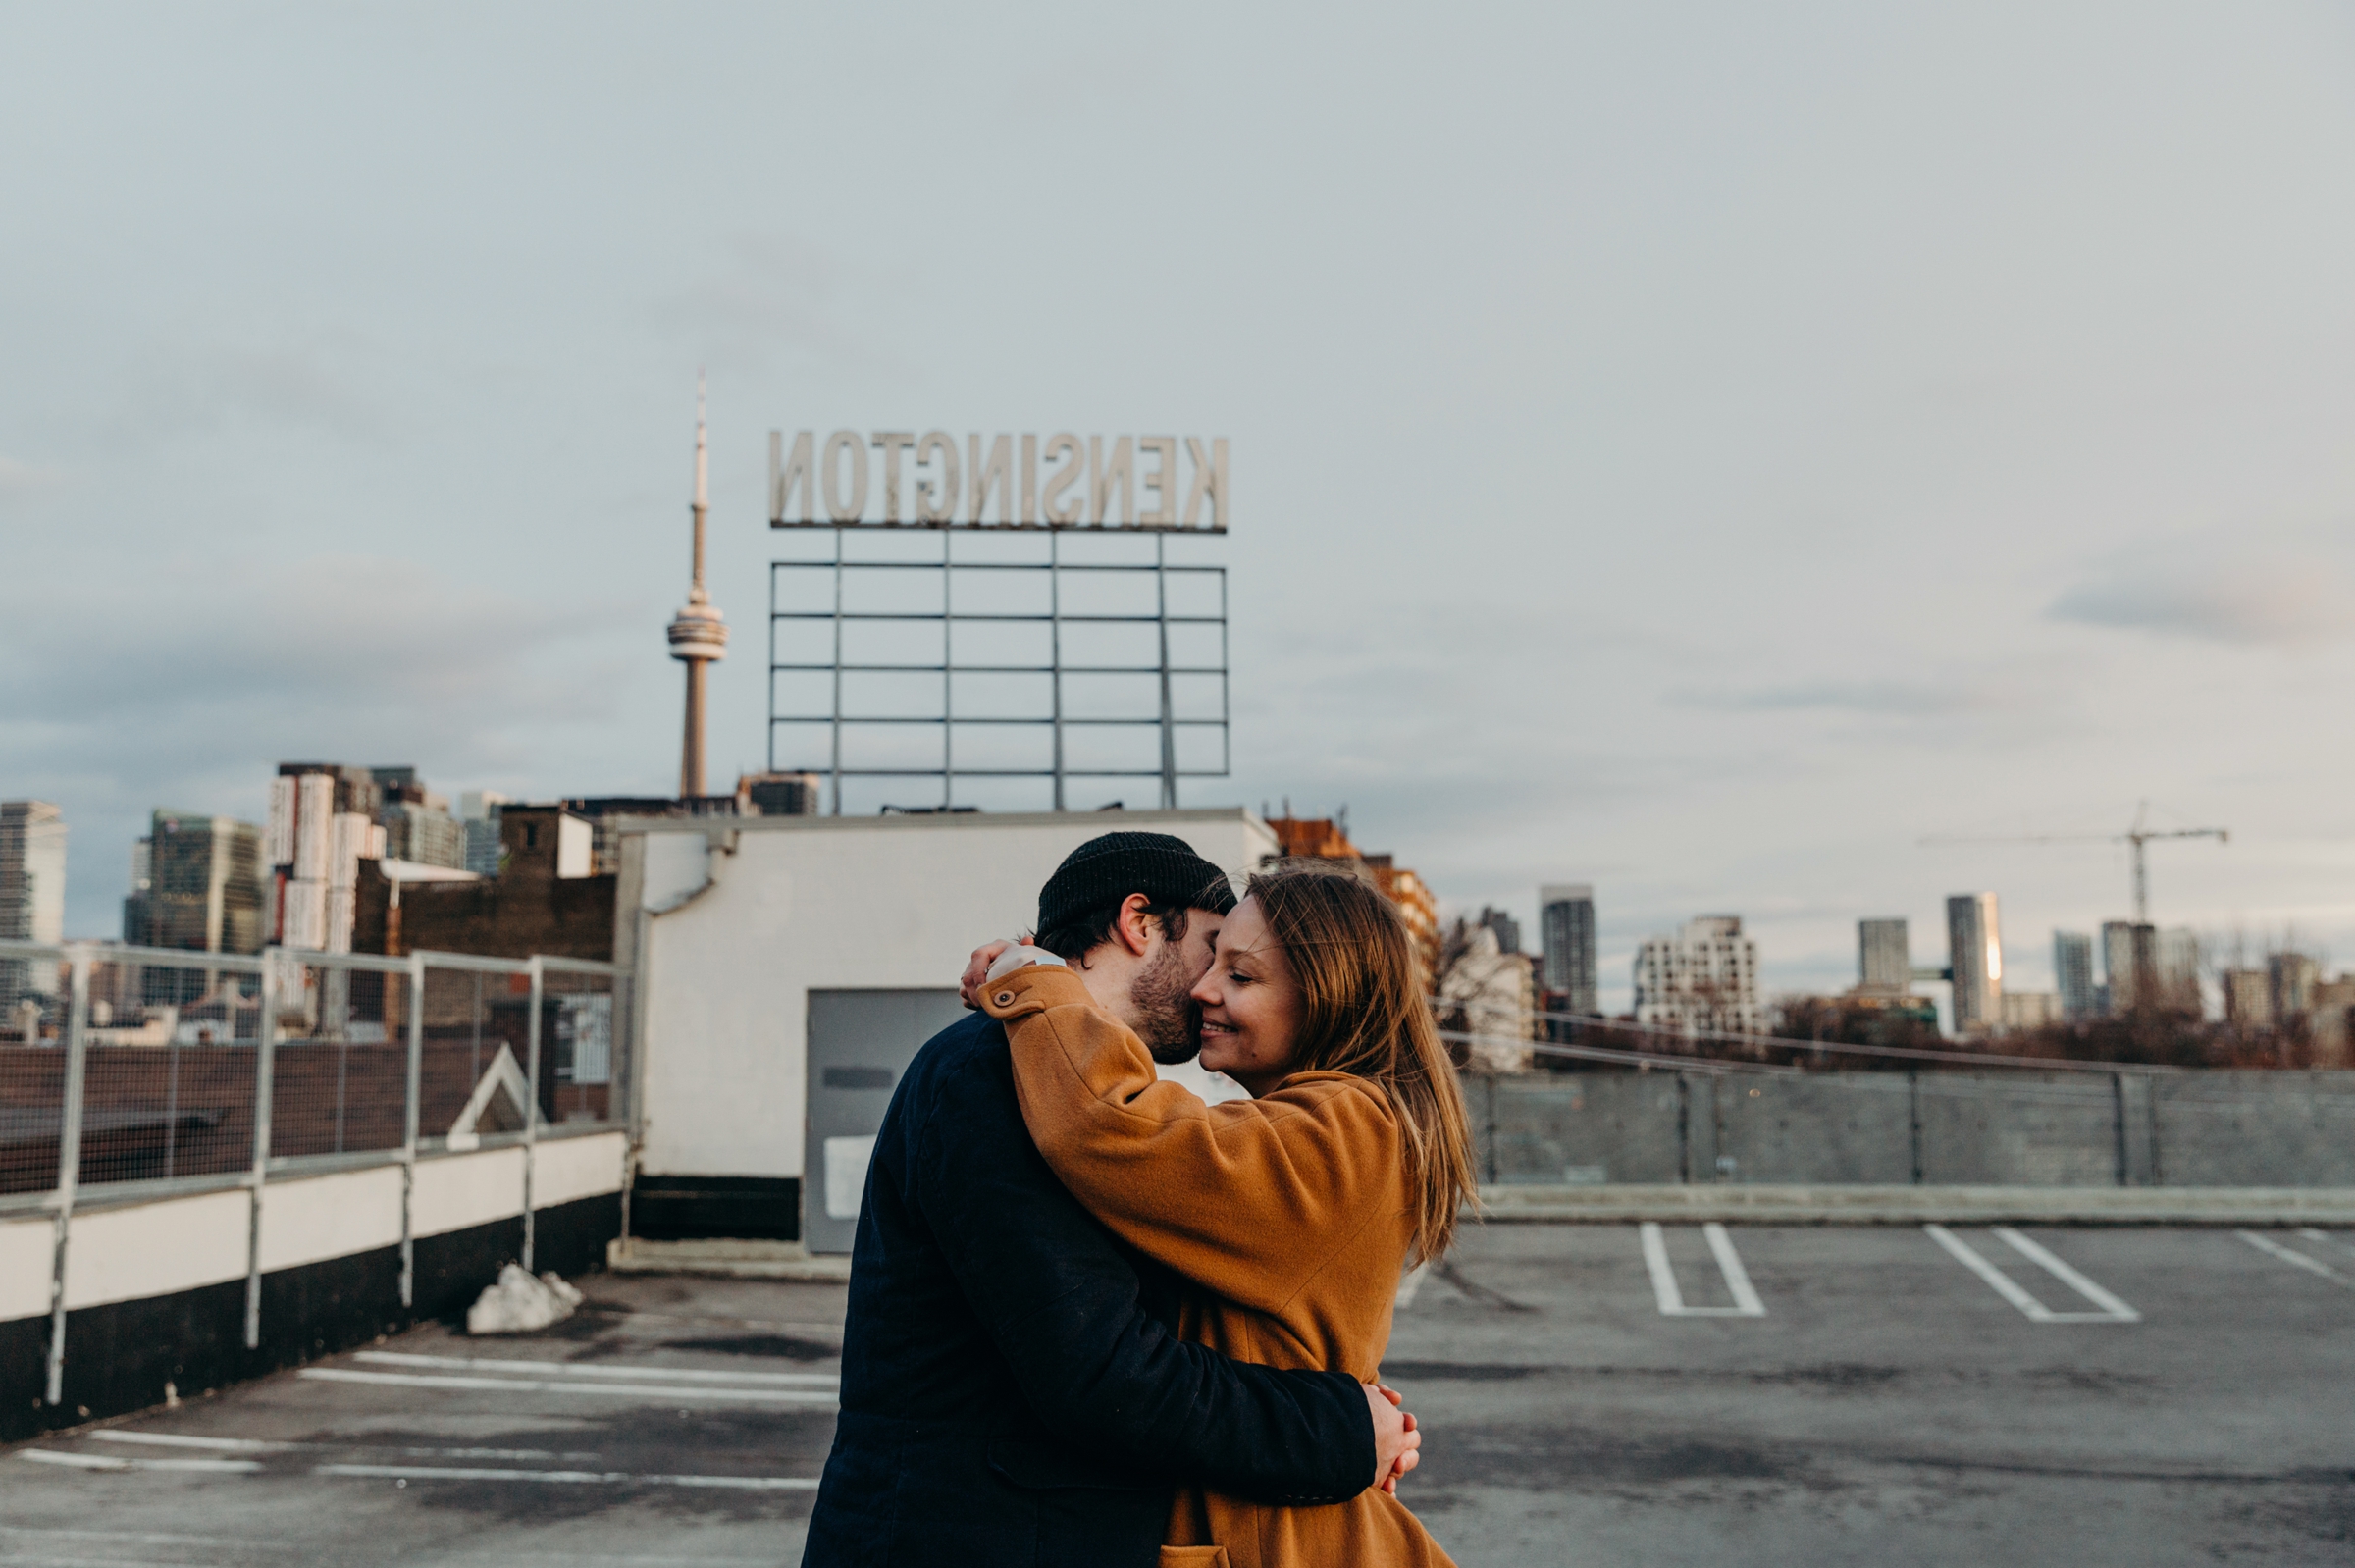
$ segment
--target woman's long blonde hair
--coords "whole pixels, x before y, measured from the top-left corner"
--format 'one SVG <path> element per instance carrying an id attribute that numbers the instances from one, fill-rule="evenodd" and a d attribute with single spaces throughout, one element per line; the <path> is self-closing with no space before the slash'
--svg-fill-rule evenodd
<path id="1" fill-rule="evenodd" d="M 1433 1260 L 1448 1251 L 1461 1208 L 1478 1201 L 1468 1119 L 1454 1068 L 1439 1039 L 1411 935 L 1391 900 L 1354 873 L 1296 861 L 1249 876 L 1244 896 L 1256 900 L 1276 943 L 1282 949 L 1302 997 L 1300 1039 L 1292 1070 L 1339 1071 L 1374 1081 L 1384 1088 L 1401 1123 L 1414 1223 L 1410 1257 Z"/>

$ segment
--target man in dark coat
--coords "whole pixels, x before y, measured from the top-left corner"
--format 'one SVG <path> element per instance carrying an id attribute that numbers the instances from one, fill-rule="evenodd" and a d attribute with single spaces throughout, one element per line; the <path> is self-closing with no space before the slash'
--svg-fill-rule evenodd
<path id="1" fill-rule="evenodd" d="M 890 1568 L 952 1563 L 989 1568 L 1154 1568 L 1178 1481 L 1275 1503 L 1339 1501 L 1377 1483 L 1418 1440 L 1390 1403 L 1344 1373 L 1283 1372 L 1231 1360 L 1176 1336 L 1176 1280 L 1125 1248 L 1063 1188 L 1036 1151 L 1020 1116 L 1004 1025 L 978 1014 L 945 1029 L 924 1046 L 898 1086 L 874 1147 L 855 1239 L 839 1422 L 809 1531 L 804 1568 Z M 1117 832 L 1075 850 L 1042 892 L 1038 943 L 1076 961 L 1160 1057 L 1184 1059 L 1185 999 L 1233 898 L 1222 875 L 1178 838 Z"/>

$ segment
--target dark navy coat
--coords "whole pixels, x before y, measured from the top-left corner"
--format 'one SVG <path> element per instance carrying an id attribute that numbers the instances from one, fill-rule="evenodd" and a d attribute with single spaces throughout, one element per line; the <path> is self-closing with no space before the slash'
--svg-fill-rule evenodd
<path id="1" fill-rule="evenodd" d="M 1345 1373 L 1284 1372 L 1233 1361 L 1176 1336 L 1176 1281 L 1128 1252 L 1062 1187 L 1033 1146 L 1020 1115 L 1003 1024 L 974 1014 L 926 1043 L 896 1090 L 875 1146 L 856 1234 L 844 1348 L 841 1412 L 808 1535 L 805 1568 L 900 1568 L 950 1563 L 986 1568 L 1154 1568 L 1178 1481 L 1272 1503 L 1339 1501 L 1366 1489 L 1375 1463 L 1372 1423 L 1361 1386 Z"/>

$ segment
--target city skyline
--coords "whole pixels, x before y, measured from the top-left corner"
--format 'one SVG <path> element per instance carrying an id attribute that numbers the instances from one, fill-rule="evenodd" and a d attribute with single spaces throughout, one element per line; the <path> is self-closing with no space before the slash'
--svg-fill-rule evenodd
<path id="1" fill-rule="evenodd" d="M 2015 932 L 2090 931 L 2129 914 L 2123 851 L 1925 849 L 1929 834 L 2111 831 L 2147 796 L 2168 822 L 2230 824 L 2234 842 L 2154 851 L 2155 922 L 2211 931 L 2298 929 L 2322 952 L 2355 956 L 2355 823 L 2336 798 L 2329 700 L 2355 670 L 2355 376 L 2344 366 L 2355 220 L 2310 198 L 2355 166 L 2348 19 L 2287 8 L 1910 16 L 1819 5 L 1712 23 L 1530 9 L 1434 21 L 1372 13 L 1338 45 L 1321 21 L 1216 12 L 1166 39 L 1143 18 L 1092 18 L 1088 48 L 1142 65 L 1124 90 L 978 17 L 737 16 L 728 56 L 649 17 L 605 12 L 556 40 L 518 20 L 161 12 L 131 37 L 72 10 L 38 17 L 0 74 L 12 212 L 59 240 L 1 256 L 17 375 L 0 393 L 0 527 L 25 608 L 0 629 L 0 793 L 60 803 L 75 833 L 69 931 L 103 934 L 127 890 L 125 847 L 157 806 L 259 820 L 251 777 L 281 756 L 404 756 L 436 778 L 530 800 L 666 792 L 678 776 L 680 675 L 654 643 L 678 602 L 695 367 L 710 366 L 710 597 L 744 626 L 766 602 L 765 433 L 930 409 L 946 429 L 1225 430 L 1232 441 L 1236 774 L 1185 802 L 1342 805 L 1463 911 L 1506 907 L 1534 930 L 1536 887 L 1565 877 L 1597 886 L 1602 1005 L 1619 1010 L 1635 945 L 1705 909 L 1742 911 L 1772 991 L 1845 984 L 1859 915 L 1901 915 L 1928 933 L 1957 888 L 1996 888 Z M 869 123 L 831 73 L 781 99 L 767 61 L 878 61 L 960 125 L 961 156 L 1009 173 L 914 197 L 871 168 L 929 168 L 930 126 Z M 1152 240 L 1101 251 L 1043 242 L 1023 183 L 1056 156 Z M 742 659 L 710 672 L 709 772 L 761 766 L 761 675 Z M 1065 91 L 1084 105 L 1203 95 L 1219 113 L 1117 117 L 1073 150 Z M 2023 985 L 2052 988 L 2043 937 L 2012 944 Z M 944 224 L 972 244 L 908 243 Z"/>
<path id="2" fill-rule="evenodd" d="M 1582 954 L 1596 998 L 1592 1007 L 1573 1004 L 1572 1011 L 1623 1015 L 1636 1010 L 1647 944 L 1681 939 L 1686 916 L 1639 929 L 1632 920 L 1605 921 L 1592 884 L 1547 884 L 1532 889 L 1532 953 L 1543 954 L 1549 948 Z M 343 770 L 371 776 L 388 791 L 384 805 L 396 835 L 385 853 L 394 860 L 426 820 L 438 819 L 448 842 L 425 860 L 489 875 L 496 862 L 483 859 L 486 847 L 496 842 L 501 805 L 559 805 L 605 809 L 615 803 L 565 795 L 522 803 L 496 791 L 464 791 L 453 811 L 450 796 L 420 786 L 421 768 L 404 764 Z M 2073 1018 L 2071 965 L 2082 965 L 2087 995 L 2106 1006 L 2112 994 L 2111 969 L 2131 972 L 2130 920 L 2100 921 L 2100 939 L 2055 925 L 2039 940 L 1994 943 L 2009 976 L 2000 991 L 2054 995 L 2063 1015 Z M 2224 1017 L 2228 1004 L 2224 974 L 2242 951 L 2288 952 L 2327 967 L 2334 956 L 2293 928 L 2207 930 L 2176 925 L 2154 927 L 2154 960 L 2163 992 L 2178 984 L 2198 989 L 2203 978 L 2202 1004 L 2211 1016 Z M 1804 967 L 1758 956 L 1756 993 L 1761 1006 L 1778 998 L 1833 993 L 1851 984 L 1888 988 L 1910 947 L 1905 916 L 1859 916 L 1853 919 L 1849 974 L 1844 982 L 1812 955 Z M 279 820 L 289 808 L 278 797 L 292 786 L 286 769 L 326 764 L 281 764 L 260 822 L 248 822 L 227 812 L 217 818 L 221 826 L 279 835 L 286 830 L 265 825 Z M 1946 895 L 1938 902 L 1950 951 L 1957 934 L 1961 907 L 1992 910 L 1997 894 Z M 131 843 L 126 899 L 136 900 L 149 889 L 140 869 L 153 864 L 147 836 Z M 121 933 L 66 930 L 66 941 L 127 941 L 131 919 L 119 902 L 113 923 Z M 1482 906 L 1480 919 L 1516 932 L 1522 920 L 1508 901 L 1502 906 Z M 64 862 L 63 843 L 71 825 L 60 813 L 46 817 L 57 840 L 54 860 Z M 1939 996 L 1942 1014 L 1952 1024 L 1951 982 L 1923 979 L 1915 972 L 1917 985 L 1949 985 Z M 1606 946 L 1599 938 L 1604 929 L 1632 933 L 1623 952 Z M 205 815 L 158 807 L 151 815 L 159 827 L 168 818 Z M 1471 915 L 1454 898 L 1439 899 L 1448 918 Z M 69 901 L 51 886 L 50 908 L 63 909 Z M 1556 909 L 1578 911 L 1558 931 Z M 48 802 L 13 803 L 54 811 Z M 74 886 L 70 863 L 63 878 L 69 895 Z M 1539 980 L 1544 984 L 1543 957 L 1539 959 Z"/>
<path id="3" fill-rule="evenodd" d="M 1639 928 L 1632 919 L 1606 920 L 1597 905 L 1593 884 L 1543 884 L 1532 892 L 1531 940 L 1542 945 L 1561 940 L 1550 927 L 1556 906 L 1580 908 L 1573 945 L 1584 952 L 1596 996 L 1593 1007 L 1572 1010 L 1623 1014 L 1634 1008 L 1645 943 L 1669 937 L 1687 922 L 1684 916 Z M 614 803 L 558 795 L 540 802 L 519 802 L 497 791 L 464 791 L 453 809 L 451 797 L 419 786 L 420 768 L 404 764 L 346 770 L 374 776 L 388 790 L 385 806 L 395 835 L 386 853 L 396 859 L 424 822 L 403 829 L 393 814 L 436 821 L 449 843 L 424 860 L 487 874 L 493 867 L 480 847 L 495 844 L 501 805 L 586 805 L 604 810 Z M 2227 930 L 2156 927 L 2158 969 L 2194 983 L 2205 976 L 2207 1011 L 2220 1017 L 2226 1003 L 2221 973 L 2232 961 L 2225 950 L 2295 951 L 2328 965 L 2333 955 L 2292 927 L 2252 932 L 2244 926 Z M 1876 961 L 1890 971 L 1907 948 L 1907 917 L 1856 916 L 1847 981 L 1839 980 L 1827 966 L 1811 955 L 1804 967 L 1760 956 L 1758 991 L 1761 1001 L 1836 991 L 1851 983 L 1889 985 L 1888 975 L 1874 979 Z M 2102 920 L 2100 941 L 2056 925 L 2044 934 L 2052 947 L 2040 952 L 2036 941 L 1997 945 L 2013 975 L 2003 989 L 2055 993 L 2066 1007 L 2070 990 L 2064 950 L 2070 941 L 2084 942 L 2102 957 L 2083 959 L 2103 998 L 2109 994 L 2108 967 L 2130 968 L 2133 959 L 2125 944 L 2131 921 Z M 125 897 L 134 898 L 146 891 L 140 867 L 148 863 L 148 837 L 132 841 Z M 221 823 L 262 831 L 288 810 L 286 804 L 267 794 L 261 821 L 248 822 L 232 813 L 221 814 Z M 1939 925 L 1948 931 L 1950 948 L 1957 906 L 1994 894 L 1943 896 Z M 1508 898 L 1501 907 L 1482 906 L 1481 918 L 1494 917 L 1516 926 L 1520 920 Z M 104 933 L 67 929 L 66 940 L 102 942 L 120 939 L 115 928 Z M 1471 915 L 1456 899 L 1441 895 L 1439 904 L 1449 918 Z M 1606 929 L 1627 934 L 1625 950 L 1613 949 L 1599 938 Z M 168 817 L 202 815 L 159 807 L 151 813 L 158 824 Z M 316 764 L 280 764 L 283 775 L 272 782 L 278 792 L 291 787 L 283 770 Z M 125 931 L 129 923 L 118 902 L 111 925 Z M 51 888 L 51 907 L 64 908 L 70 902 Z M 49 818 L 57 830 L 71 830 L 63 814 Z M 64 879 L 69 895 L 75 887 L 70 865 Z M 47 808 L 48 802 L 18 803 Z"/>

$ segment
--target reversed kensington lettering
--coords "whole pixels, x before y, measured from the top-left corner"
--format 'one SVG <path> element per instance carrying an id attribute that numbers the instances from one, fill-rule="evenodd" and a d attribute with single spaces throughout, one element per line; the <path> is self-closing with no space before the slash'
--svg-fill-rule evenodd
<path id="1" fill-rule="evenodd" d="M 1225 533 L 1230 522 L 1228 440 L 1224 437 L 1106 436 L 968 433 L 962 444 L 947 431 L 884 430 L 864 433 L 842 428 L 819 442 L 811 431 L 769 433 L 769 508 L 772 527 L 917 526 L 934 528 L 1078 529 Z"/>

